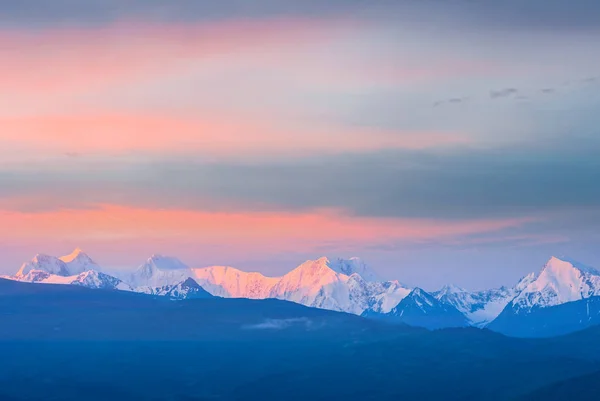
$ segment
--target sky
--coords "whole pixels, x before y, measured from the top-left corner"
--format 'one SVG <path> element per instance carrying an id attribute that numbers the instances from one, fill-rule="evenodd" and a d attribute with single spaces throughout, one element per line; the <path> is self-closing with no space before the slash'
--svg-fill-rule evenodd
<path id="1" fill-rule="evenodd" d="M 573 2 L 554 0 L 461 1 L 257 0 L 253 1 L 123 0 L 0 0 L 0 273 L 9 274 L 37 253 L 63 255 L 80 246 L 106 269 L 132 269 L 153 254 L 174 255 L 193 266 L 228 265 L 272 275 L 283 274 L 309 258 L 359 256 L 383 277 L 433 290 L 450 282 L 472 290 L 515 283 L 522 275 L 538 270 L 551 255 L 569 257 L 600 268 L 600 3 L 594 0 Z"/>

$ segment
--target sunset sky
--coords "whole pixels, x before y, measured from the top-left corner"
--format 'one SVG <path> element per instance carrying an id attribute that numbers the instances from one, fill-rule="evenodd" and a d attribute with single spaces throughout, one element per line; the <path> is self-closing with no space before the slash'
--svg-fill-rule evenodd
<path id="1" fill-rule="evenodd" d="M 251 1 L 131 0 L 0 0 L 0 274 L 12 273 L 37 253 L 60 255 L 80 246 L 106 269 L 134 268 L 154 253 L 173 255 L 196 267 L 219 264 L 280 275 L 309 258 L 360 256 L 382 276 L 431 289 L 449 281 L 473 290 L 500 283 L 513 284 L 522 275 L 539 268 L 551 255 L 567 256 L 600 268 L 600 2 L 580 0 L 577 7 L 556 0 L 459 1 L 257 0 Z"/>

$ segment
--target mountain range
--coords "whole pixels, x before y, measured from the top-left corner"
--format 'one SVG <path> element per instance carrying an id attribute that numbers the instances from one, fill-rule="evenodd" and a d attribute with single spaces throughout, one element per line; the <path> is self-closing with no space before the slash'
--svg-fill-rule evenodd
<path id="1" fill-rule="evenodd" d="M 532 273 L 524 277 L 513 286 L 472 292 L 453 285 L 446 285 L 438 291 L 429 293 L 419 288 L 411 288 L 397 281 L 384 281 L 359 258 L 335 259 L 322 258 L 306 261 L 281 277 L 269 277 L 257 272 L 247 272 L 226 266 L 216 266 L 193 268 L 173 257 L 154 255 L 133 271 L 108 274 L 79 248 L 70 254 L 60 257 L 37 255 L 31 261 L 24 263 L 14 276 L 3 277 L 13 280 L 36 283 L 77 285 L 91 288 L 130 291 L 177 299 L 218 297 L 260 299 L 273 298 L 297 303 L 311 307 L 349 313 L 391 322 L 399 322 L 431 329 L 469 326 L 484 327 L 515 336 L 541 336 L 565 333 L 589 326 L 600 322 L 600 303 L 594 298 L 600 296 L 600 271 L 568 259 L 551 258 L 538 273 Z"/>

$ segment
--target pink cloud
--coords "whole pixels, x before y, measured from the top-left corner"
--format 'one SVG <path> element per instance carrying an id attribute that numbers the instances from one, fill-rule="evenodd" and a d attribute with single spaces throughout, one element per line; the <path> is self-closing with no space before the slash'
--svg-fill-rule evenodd
<path id="1" fill-rule="evenodd" d="M 133 240 L 163 240 L 169 242 L 185 241 L 189 242 L 226 244 L 241 249 L 245 246 L 259 246 L 271 249 L 294 249 L 299 243 L 315 246 L 328 241 L 375 243 L 379 241 L 401 240 L 416 241 L 496 231 L 519 226 L 531 222 L 530 218 L 476 220 L 470 221 L 444 221 L 421 219 L 389 219 L 353 217 L 331 210 L 324 210 L 305 213 L 226 213 L 180 210 L 148 209 L 114 205 L 100 205 L 94 210 L 63 210 L 35 213 L 0 211 L 0 218 L 5 226 L 13 228 L 2 235 L 11 240 L 37 240 L 48 238 L 55 240 L 90 242 Z"/>
<path id="2" fill-rule="evenodd" d="M 4 118 L 0 117 L 0 140 L 5 148 L 0 153 L 5 153 L 4 162 L 15 156 L 17 161 L 23 160 L 19 153 L 24 153 L 35 158 L 40 155 L 74 153 L 78 154 L 121 155 L 136 152 L 148 154 L 201 154 L 211 156 L 234 156 L 242 154 L 290 154 L 300 155 L 305 152 L 318 151 L 326 152 L 367 151 L 394 148 L 416 149 L 466 143 L 467 137 L 449 132 L 401 132 L 360 128 L 348 128 L 331 126 L 315 127 L 283 126 L 275 122 L 228 119 L 224 117 L 187 118 L 164 115 L 134 114 L 89 114 L 85 115 L 66 115 Z"/>
<path id="3" fill-rule="evenodd" d="M 79 28 L 58 28 L 34 31 L 0 29 L 0 91 L 18 94 L 56 94 L 90 92 L 111 86 L 126 85 L 177 73 L 194 62 L 224 57 L 234 57 L 251 67 L 267 66 L 283 69 L 300 82 L 331 86 L 370 84 L 403 84 L 455 77 L 484 74 L 497 69 L 498 65 L 483 61 L 445 58 L 436 63 L 431 60 L 420 62 L 384 52 L 373 57 L 362 53 L 360 46 L 348 47 L 362 30 L 377 30 L 376 26 L 350 19 L 279 18 L 262 20 L 231 20 L 205 23 L 151 24 L 147 22 L 125 21 L 101 27 Z M 339 45 L 341 54 L 333 56 Z"/>
<path id="4" fill-rule="evenodd" d="M 127 21 L 99 28 L 57 29 L 34 31 L 0 30 L 0 46 L 3 50 L 0 56 L 0 90 L 21 93 L 50 93 L 101 88 L 108 84 L 126 83 L 171 71 L 187 61 L 222 55 L 269 48 L 276 46 L 296 46 L 317 40 L 324 41 L 338 30 L 352 23 L 346 20 L 326 21 L 311 19 L 289 19 L 282 18 L 269 20 L 235 20 L 198 24 L 152 24 Z"/>

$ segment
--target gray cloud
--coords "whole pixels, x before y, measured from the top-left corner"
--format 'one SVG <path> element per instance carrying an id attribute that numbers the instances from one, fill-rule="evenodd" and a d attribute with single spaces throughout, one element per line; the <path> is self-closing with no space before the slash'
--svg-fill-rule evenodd
<path id="1" fill-rule="evenodd" d="M 500 2 L 489 1 L 471 2 L 458 2 L 458 7 L 455 2 L 450 2 L 454 8 L 458 8 L 476 22 L 492 27 L 496 26 L 529 29 L 529 30 L 542 29 L 558 31 L 573 30 L 588 30 L 592 28 L 596 29 L 600 28 L 600 22 L 597 17 L 600 12 L 600 4 L 594 0 L 581 0 L 576 4 L 562 0 L 532 0 L 525 2 L 517 0 L 508 0 Z"/>
<path id="2" fill-rule="evenodd" d="M 443 100 L 436 101 L 434 104 L 434 107 L 440 106 L 444 104 L 458 104 L 466 102 L 469 99 L 466 97 L 453 97 L 455 98 L 451 98 Z"/>
<path id="3" fill-rule="evenodd" d="M 505 89 L 495 90 L 491 90 L 490 93 L 490 97 L 493 99 L 508 97 L 514 95 L 518 93 L 518 89 L 514 88 L 503 88 Z"/>
<path id="4" fill-rule="evenodd" d="M 168 2 L 160 0 L 56 0 L 52 1 L 42 0 L 0 0 L 0 25 L 37 26 L 63 24 L 100 24 L 117 20 L 131 18 L 136 19 L 143 18 L 163 20 L 206 20 L 224 18 L 247 18 L 277 15 L 296 16 L 300 15 L 319 16 L 330 14 L 347 15 L 356 11 L 363 15 L 397 19 L 404 18 L 408 21 L 414 20 L 415 15 L 427 19 L 454 21 L 461 26 L 466 23 L 482 29 L 504 28 L 531 30 L 541 29 L 553 31 L 600 29 L 599 18 L 600 6 L 596 0 L 580 0 L 575 4 L 560 0 L 530 0 L 526 2 L 518 0 L 467 2 L 450 2 L 443 0 L 420 2 L 409 0 L 382 0 L 366 3 L 360 0 L 330 0 L 325 2 L 314 0 L 295 1 L 291 0 L 256 0 L 251 2 L 240 0 L 209 1 L 205 0 L 172 0 Z"/>
<path id="5" fill-rule="evenodd" d="M 101 24 L 123 19 L 132 18 L 136 19 L 143 18 L 153 20 L 206 20 L 226 18 L 257 17 L 288 13 L 297 14 L 312 14 L 334 10 L 342 5 L 343 1 L 335 0 L 329 5 L 320 5 L 315 1 L 310 1 L 294 4 L 288 1 L 257 0 L 252 3 L 238 0 L 225 0 L 220 2 L 189 0 L 175 0 L 167 2 L 160 0 L 88 0 L 83 2 L 76 0 L 58 0 L 54 1 L 36 0 L 24 0 L 17 2 L 6 0 L 0 0 L 0 8 L 2 12 L 0 19 L 4 25 L 13 25 L 17 24 L 29 26 L 72 24 L 80 25 Z"/>
<path id="6" fill-rule="evenodd" d="M 299 211 L 321 208 L 340 208 L 351 214 L 363 216 L 458 219 L 515 216 L 548 212 L 599 208 L 600 187 L 597 183 L 600 176 L 600 141 L 591 139 L 570 138 L 551 148 L 544 148 L 538 143 L 489 150 L 417 151 L 401 150 L 331 156 L 319 155 L 299 160 L 282 161 L 205 163 L 192 158 L 88 165 L 80 158 L 73 158 L 69 167 L 59 171 L 48 169 L 0 172 L 0 201 L 11 206 L 10 199 L 21 197 L 33 200 L 26 204 L 18 203 L 13 206 L 20 209 L 41 210 L 62 207 L 87 207 L 106 202 L 130 204 L 164 208 L 185 208 L 209 210 Z"/>

